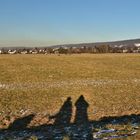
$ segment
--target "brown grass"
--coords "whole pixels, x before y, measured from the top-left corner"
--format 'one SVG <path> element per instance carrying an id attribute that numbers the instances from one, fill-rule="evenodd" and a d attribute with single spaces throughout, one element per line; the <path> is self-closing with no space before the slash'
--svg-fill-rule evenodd
<path id="1" fill-rule="evenodd" d="M 60 108 L 67 97 L 71 96 L 73 101 L 73 108 L 75 102 L 80 95 L 84 95 L 85 98 L 90 105 L 88 110 L 88 114 L 90 119 L 99 119 L 100 117 L 113 115 L 114 116 L 118 116 L 126 114 L 136 114 L 140 113 L 140 70 L 140 54 L 100 54 L 96 55 L 92 54 L 81 54 L 79 55 L 63 55 L 59 56 L 53 55 L 3 55 L 0 56 L 0 111 L 8 114 L 9 112 L 14 114 L 22 109 L 26 110 L 29 109 L 33 112 L 41 112 L 45 111 L 51 114 L 56 113 Z"/>

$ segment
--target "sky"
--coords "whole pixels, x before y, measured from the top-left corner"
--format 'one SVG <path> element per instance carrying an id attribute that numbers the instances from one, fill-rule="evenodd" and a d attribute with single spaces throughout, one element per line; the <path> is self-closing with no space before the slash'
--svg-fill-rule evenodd
<path id="1" fill-rule="evenodd" d="M 0 0 L 0 47 L 13 46 L 36 46 L 34 47 L 43 46 L 47 46 L 61 44 L 86 43 L 90 42 L 111 41 L 130 39 L 140 38 L 140 0 Z"/>

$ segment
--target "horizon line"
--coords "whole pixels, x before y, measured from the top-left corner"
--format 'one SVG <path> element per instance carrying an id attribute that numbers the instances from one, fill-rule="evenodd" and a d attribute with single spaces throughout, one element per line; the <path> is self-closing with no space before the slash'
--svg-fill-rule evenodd
<path id="1" fill-rule="evenodd" d="M 129 38 L 127 39 L 113 40 L 108 41 L 110 40 L 104 41 L 99 41 L 95 42 L 97 41 L 93 42 L 86 42 L 72 43 L 66 43 L 62 44 L 64 43 L 60 44 L 48 45 L 43 45 L 39 46 L 35 45 L 34 46 L 29 46 L 25 45 L 24 47 L 24 45 L 20 45 L 20 46 L 19 45 L 5 46 L 0 46 L 0 48 L 6 48 L 11 47 L 11 48 L 13 47 L 23 47 L 27 48 L 30 47 L 28 48 L 32 47 L 31 48 L 35 47 L 33 48 L 38 47 L 49 47 L 58 46 L 63 45 L 61 46 L 66 45 L 74 45 L 87 44 L 93 44 L 91 43 L 95 44 L 98 43 L 96 44 L 101 43 L 107 43 L 120 42 L 122 41 L 123 43 L 123 41 L 136 40 L 140 39 L 140 38 Z"/>

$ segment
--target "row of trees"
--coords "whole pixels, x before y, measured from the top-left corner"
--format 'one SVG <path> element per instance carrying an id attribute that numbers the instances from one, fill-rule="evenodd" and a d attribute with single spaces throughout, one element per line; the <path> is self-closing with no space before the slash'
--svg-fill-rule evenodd
<path id="1" fill-rule="evenodd" d="M 79 53 L 127 53 L 140 52 L 140 48 L 131 46 L 127 47 L 112 47 L 109 45 L 98 45 L 100 46 L 89 47 L 85 46 L 77 48 L 69 47 L 71 48 L 65 48 L 61 47 L 57 49 L 58 53 L 64 54 Z"/>
<path id="2" fill-rule="evenodd" d="M 55 52 L 57 52 L 61 54 L 65 54 L 80 53 L 106 53 L 111 52 L 110 49 L 111 51 L 111 47 L 108 45 L 102 45 L 100 46 L 96 47 L 98 46 L 90 47 L 85 46 L 81 47 L 71 47 L 67 48 L 61 47 L 55 50 Z M 53 53 L 53 50 L 52 51 Z"/>
<path id="3" fill-rule="evenodd" d="M 109 45 L 97 45 L 99 46 L 88 47 L 90 46 L 74 47 L 66 47 L 50 48 L 31 48 L 33 49 L 26 48 L 22 49 L 18 48 L 15 50 L 9 50 L 5 51 L 3 48 L 1 51 L 3 53 L 11 53 L 15 51 L 15 53 L 24 53 L 29 54 L 33 53 L 40 54 L 54 54 L 52 53 L 59 54 L 66 54 L 83 53 L 129 53 L 140 52 L 140 47 L 129 46 L 125 47 L 113 47 Z"/>

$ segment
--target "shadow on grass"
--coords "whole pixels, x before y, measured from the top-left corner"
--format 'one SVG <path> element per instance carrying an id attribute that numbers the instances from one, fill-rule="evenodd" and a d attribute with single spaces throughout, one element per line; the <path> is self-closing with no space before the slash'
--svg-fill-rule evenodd
<path id="1" fill-rule="evenodd" d="M 32 121 L 35 115 L 33 114 L 27 116 L 16 120 L 12 123 L 10 125 L 8 129 L 2 130 L 0 131 L 0 135 L 7 135 L 7 133 L 16 136 L 22 135 L 22 132 L 26 132 L 27 136 L 31 135 L 36 135 L 39 137 L 43 136 L 42 139 L 55 140 L 63 140 L 64 137 L 67 136 L 69 137 L 69 140 L 92 140 L 93 138 L 93 133 L 95 129 L 104 128 L 109 124 L 113 125 L 116 124 L 120 124 L 124 125 L 129 124 L 140 124 L 140 114 L 136 115 L 136 114 L 122 116 L 110 117 L 112 116 L 106 117 L 104 117 L 97 121 L 92 121 L 88 119 L 88 115 L 87 110 L 89 106 L 89 104 L 85 99 L 83 95 L 81 95 L 78 99 L 75 104 L 76 109 L 75 118 L 73 123 L 69 122 L 71 121 L 72 113 L 72 101 L 71 97 L 68 97 L 60 109 L 59 112 L 54 115 L 50 116 L 49 117 L 50 120 L 54 120 L 54 124 L 45 124 L 38 126 L 27 128 L 28 124 Z"/>
<path id="2" fill-rule="evenodd" d="M 70 124 L 70 122 L 72 115 L 72 104 L 71 97 L 68 97 L 67 99 L 62 106 L 57 114 L 53 115 L 54 116 L 49 116 L 50 121 L 51 119 L 55 119 L 54 125 L 57 126 L 61 125 L 62 127 L 62 125 L 65 126 Z"/>
<path id="3" fill-rule="evenodd" d="M 8 129 L 11 130 L 21 130 L 26 129 L 29 123 L 31 122 L 35 115 L 33 114 L 20 118 L 16 119 L 13 123 L 10 124 Z"/>

